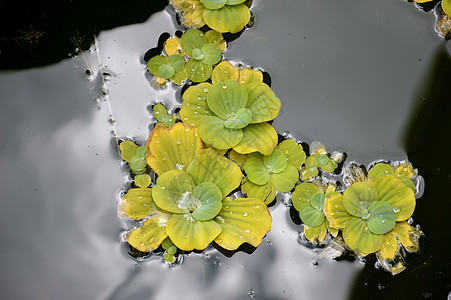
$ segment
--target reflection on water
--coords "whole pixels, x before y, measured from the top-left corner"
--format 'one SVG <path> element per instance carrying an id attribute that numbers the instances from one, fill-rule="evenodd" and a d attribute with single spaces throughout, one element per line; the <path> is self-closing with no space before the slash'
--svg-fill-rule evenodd
<path id="1" fill-rule="evenodd" d="M 3 105 L 0 111 L 0 124 L 3 140 L 0 149 L 2 203 L 0 232 L 4 239 L 1 245 L 1 296 L 6 299 L 159 299 L 167 298 L 208 299 L 224 296 L 228 299 L 346 299 L 355 277 L 364 266 L 360 262 L 336 261 L 323 258 L 298 243 L 299 226 L 292 223 L 288 208 L 281 202 L 270 208 L 274 220 L 272 230 L 252 255 L 240 252 L 228 258 L 213 249 L 186 256 L 181 267 L 169 268 L 156 254 L 143 263 L 134 262 L 120 245 L 120 235 L 125 226 L 115 215 L 120 190 L 125 186 L 127 171 L 121 167 L 114 143 L 108 108 L 102 95 L 99 64 L 108 75 L 103 89 L 108 94 L 119 137 L 134 138 L 141 144 L 147 139 L 152 116 L 148 106 L 157 102 L 175 105 L 180 92 L 170 87 L 155 91 L 149 83 L 143 58 L 146 51 L 156 46 L 161 32 L 175 33 L 173 17 L 165 11 L 152 16 L 147 22 L 103 32 L 98 36 L 99 53 L 94 46 L 82 56 L 40 69 L 0 73 L 0 91 Z M 401 139 L 417 88 L 435 48 L 440 43 L 426 25 L 428 21 L 398 3 L 347 1 L 339 3 L 304 2 L 255 0 L 255 25 L 231 44 L 224 56 L 255 66 L 261 66 L 271 74 L 273 88 L 282 101 L 283 114 L 273 122 L 279 132 L 289 131 L 295 138 L 307 141 L 319 140 L 332 150 L 346 151 L 352 159 L 364 164 L 379 158 L 394 160 L 406 159 Z M 418 220 L 428 235 L 428 220 Z M 410 29 L 414 22 L 416 31 Z"/>

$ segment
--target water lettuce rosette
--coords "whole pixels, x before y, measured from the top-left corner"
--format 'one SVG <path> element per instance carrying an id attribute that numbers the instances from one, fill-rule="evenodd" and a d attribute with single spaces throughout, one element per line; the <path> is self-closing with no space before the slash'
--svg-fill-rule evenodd
<path id="1" fill-rule="evenodd" d="M 242 182 L 242 192 L 246 194 L 250 197 L 256 197 L 262 199 L 267 204 L 271 203 L 274 199 L 277 192 L 288 192 L 292 190 L 299 179 L 299 170 L 305 159 L 305 153 L 300 145 L 295 140 L 285 140 L 280 143 L 270 155 L 263 155 L 259 153 L 250 154 L 244 165 L 244 169 L 247 175 Z"/>
<path id="2" fill-rule="evenodd" d="M 262 82 L 254 81 L 244 85 L 233 79 L 222 81 L 213 80 L 213 84 L 203 83 L 188 88 L 183 95 L 183 101 L 180 113 L 183 122 L 198 126 L 200 136 L 204 142 L 218 149 L 224 150 L 232 148 L 238 153 L 246 154 L 258 151 L 265 155 L 271 154 L 276 146 L 278 138 L 275 129 L 267 122 L 274 119 L 279 114 L 281 103 L 269 86 Z"/>
<path id="3" fill-rule="evenodd" d="M 248 243 L 256 247 L 260 244 L 263 237 L 271 228 L 271 216 L 263 202 L 256 198 L 239 198 L 233 199 L 227 195 L 239 186 L 242 175 L 238 166 L 211 148 L 203 149 L 196 127 L 178 123 L 168 129 L 160 125 L 152 131 L 147 144 L 149 154 L 147 162 L 159 176 L 153 188 L 129 190 L 119 205 L 119 212 L 126 218 L 141 220 L 141 224 L 127 234 L 127 240 L 132 246 L 141 251 L 153 251 L 168 237 L 176 247 L 184 251 L 203 250 L 213 241 L 225 249 L 235 250 L 243 243 Z"/>
<path id="4" fill-rule="evenodd" d="M 187 79 L 187 75 L 185 71 L 185 59 L 182 55 L 178 54 L 173 54 L 167 57 L 162 55 L 155 56 L 150 59 L 147 64 L 147 68 L 152 75 L 164 79 L 160 82 L 164 83 L 167 79 L 178 85 L 180 85 Z"/>
<path id="5" fill-rule="evenodd" d="M 329 225 L 343 230 L 343 238 L 348 247 L 360 255 L 364 256 L 378 251 L 382 248 L 386 234 L 391 234 L 397 223 L 406 221 L 413 213 L 415 206 L 415 197 L 413 191 L 404 184 L 402 180 L 390 175 L 379 177 L 375 182 L 357 182 L 348 187 L 343 194 L 335 194 L 325 199 L 324 208 L 324 213 L 329 221 Z"/>
<path id="6" fill-rule="evenodd" d="M 315 244 L 323 242 L 326 239 L 328 231 L 334 237 L 338 236 L 339 229 L 330 225 L 324 214 L 324 203 L 326 198 L 339 193 L 334 190 L 336 189 L 334 184 L 329 184 L 325 190 L 322 185 L 318 185 L 308 182 L 310 183 L 302 183 L 296 187 L 292 195 L 292 202 L 294 207 L 299 213 L 300 218 L 304 224 L 303 230 L 306 238 L 311 242 Z"/>

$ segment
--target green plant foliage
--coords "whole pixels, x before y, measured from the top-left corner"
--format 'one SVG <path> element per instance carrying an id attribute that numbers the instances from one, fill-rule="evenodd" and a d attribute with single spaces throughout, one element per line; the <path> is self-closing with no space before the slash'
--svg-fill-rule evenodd
<path id="1" fill-rule="evenodd" d="M 212 70 L 212 65 L 217 64 L 222 59 L 222 52 L 215 42 L 221 39 L 217 36 L 213 38 L 211 33 L 210 38 L 213 42 L 208 41 L 206 34 L 196 29 L 189 29 L 181 36 L 181 46 L 183 50 L 190 58 L 186 64 L 186 68 L 185 69 L 189 79 L 194 82 L 202 82 L 207 80 L 211 76 Z"/>
<path id="2" fill-rule="evenodd" d="M 183 56 L 179 54 L 174 54 L 167 57 L 163 56 L 155 56 L 150 59 L 147 64 L 147 67 L 150 73 L 154 75 L 173 82 L 179 85 L 188 78 L 185 72 L 185 60 Z"/>
<path id="3" fill-rule="evenodd" d="M 329 173 L 334 172 L 337 167 L 342 155 L 338 155 L 334 156 L 327 154 L 326 149 L 323 144 L 317 142 L 313 142 L 311 146 L 311 155 L 307 158 L 304 166 L 301 171 L 301 178 L 303 181 L 307 181 L 319 175 L 319 169 Z"/>
<path id="4" fill-rule="evenodd" d="M 151 183 L 151 179 L 149 175 L 147 174 L 139 174 L 141 175 L 136 175 L 134 179 L 136 185 L 141 188 L 145 188 L 149 186 Z"/>
<path id="5" fill-rule="evenodd" d="M 305 157 L 302 147 L 292 140 L 285 140 L 279 144 L 275 150 L 269 155 L 263 155 L 259 153 L 252 153 L 245 162 L 244 169 L 247 175 L 242 184 L 242 191 L 249 197 L 253 197 L 261 199 L 267 204 L 273 201 L 277 191 L 282 192 L 287 192 L 293 189 L 299 178 L 298 171 L 302 162 Z"/>
<path id="6" fill-rule="evenodd" d="M 392 175 L 397 177 L 402 180 L 405 185 L 415 192 L 415 185 L 412 180 L 417 174 L 410 163 L 406 162 L 396 162 L 392 165 L 383 163 L 379 163 L 375 165 L 369 170 L 368 175 L 368 179 L 374 182 L 379 178 L 386 175 Z"/>
<path id="7" fill-rule="evenodd" d="M 244 27 L 250 20 L 250 13 L 249 9 L 246 5 L 239 1 L 226 1 L 227 4 L 221 6 L 220 4 L 215 6 L 212 2 L 222 2 L 224 1 L 212 1 L 206 0 L 202 3 L 208 3 L 209 7 L 206 6 L 206 8 L 203 13 L 203 17 L 206 24 L 211 28 L 219 32 L 223 33 L 228 32 L 235 33 L 241 31 Z M 210 7 L 219 7 L 217 8 L 208 8 Z"/>
<path id="8" fill-rule="evenodd" d="M 389 234 L 395 227 L 397 222 L 401 222 L 407 220 L 412 214 L 415 207 L 415 199 L 413 191 L 404 184 L 402 180 L 390 175 L 385 175 L 377 179 L 374 183 L 368 182 L 357 182 L 348 187 L 342 195 L 338 194 L 326 198 L 324 209 L 324 213 L 332 226 L 343 229 L 343 237 L 346 244 L 353 250 L 363 256 L 379 251 L 383 244 L 385 234 Z"/>
<path id="9" fill-rule="evenodd" d="M 143 174 L 146 170 L 147 165 L 146 160 L 147 151 L 145 146 L 139 146 L 134 143 L 130 141 L 125 141 L 120 144 L 121 155 L 122 159 L 123 159 L 129 163 L 130 167 L 134 174 Z"/>
<path id="10" fill-rule="evenodd" d="M 442 0 L 441 3 L 442 8 L 444 12 L 446 15 L 451 16 L 451 0 Z"/>
<path id="11" fill-rule="evenodd" d="M 276 117 L 280 109 L 280 101 L 266 84 L 254 82 L 246 86 L 240 84 L 236 81 L 230 79 L 224 82 L 218 82 L 213 85 L 206 83 L 188 88 L 183 95 L 184 100 L 180 113 L 182 120 L 186 123 L 195 125 L 199 127 L 199 133 L 203 141 L 218 149 L 228 149 L 232 148 L 239 153 L 245 154 L 257 151 L 267 155 L 271 154 L 277 144 L 277 134 L 272 126 L 266 123 Z"/>
<path id="12" fill-rule="evenodd" d="M 324 208 L 324 204 L 326 197 L 336 194 L 334 185 L 330 184 L 324 192 L 321 186 L 319 187 L 312 183 L 302 183 L 296 187 L 292 195 L 292 202 L 294 207 L 299 213 L 300 218 L 305 225 L 304 228 L 305 237 L 313 243 L 319 243 L 325 240 L 328 232 L 330 232 L 333 236 L 337 236 L 338 232 L 338 228 L 331 227 L 325 217 L 323 212 Z"/>
<path id="13" fill-rule="evenodd" d="M 153 114 L 156 120 L 158 121 L 155 126 L 162 125 L 166 127 L 170 127 L 175 124 L 175 119 L 173 115 L 168 114 L 166 107 L 163 105 L 158 103 L 154 105 L 153 110 Z"/>

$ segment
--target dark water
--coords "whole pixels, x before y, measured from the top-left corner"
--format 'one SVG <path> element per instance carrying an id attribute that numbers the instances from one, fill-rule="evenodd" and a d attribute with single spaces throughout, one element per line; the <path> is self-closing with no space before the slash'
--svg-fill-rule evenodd
<path id="1" fill-rule="evenodd" d="M 254 0 L 255 25 L 230 44 L 225 57 L 261 67 L 271 75 L 272 87 L 282 102 L 282 113 L 273 124 L 279 132 L 289 131 L 295 138 L 308 142 L 319 140 L 329 149 L 348 152 L 348 159 L 367 164 L 376 159 L 400 160 L 409 158 L 425 178 L 426 188 L 413 217 L 426 234 L 422 253 L 407 256 L 407 270 L 394 277 L 368 263 L 330 260 L 299 244 L 297 235 L 300 228 L 290 220 L 289 209 L 280 202 L 270 209 L 274 219 L 271 232 L 251 255 L 240 252 L 228 258 L 214 249 L 184 257 L 181 267 L 170 268 L 163 264 L 159 255 L 139 264 L 129 257 L 120 241 L 120 234 L 128 226 L 116 217 L 116 207 L 121 189 L 126 187 L 127 171 L 118 159 L 114 135 L 146 141 L 152 119 L 148 106 L 156 101 L 174 105 L 180 90 L 169 88 L 157 91 L 150 86 L 143 61 L 144 52 L 156 45 L 161 32 L 174 33 L 178 28 L 170 9 L 153 14 L 147 21 L 100 32 L 90 49 L 74 57 L 44 67 L 0 72 L 0 128 L 3 141 L 0 146 L 2 205 L 0 212 L 0 232 L 3 240 L 0 246 L 0 294 L 2 299 L 308 299 L 358 299 L 421 298 L 444 299 L 450 290 L 449 221 L 447 210 L 450 206 L 449 188 L 451 182 L 450 163 L 446 153 L 450 140 L 450 46 L 435 35 L 433 15 L 416 10 L 413 4 L 401 1 L 288 1 Z"/>

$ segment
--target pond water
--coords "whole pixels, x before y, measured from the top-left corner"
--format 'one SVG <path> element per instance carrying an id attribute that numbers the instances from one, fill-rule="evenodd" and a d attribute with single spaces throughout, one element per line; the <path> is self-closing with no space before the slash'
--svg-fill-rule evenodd
<path id="1" fill-rule="evenodd" d="M 370 258 L 366 265 L 359 260 L 343 259 L 339 261 L 318 257 L 318 253 L 300 244 L 298 239 L 300 227 L 291 220 L 288 208 L 280 201 L 269 209 L 273 217 L 272 230 L 252 254 L 239 252 L 228 258 L 213 248 L 185 256 L 180 266 L 171 268 L 161 262 L 161 256 L 155 255 L 142 262 L 135 261 L 128 254 L 121 240 L 121 234 L 128 226 L 117 217 L 116 209 L 121 190 L 127 188 L 128 170 L 119 159 L 115 138 L 133 138 L 142 144 L 147 138 L 152 117 L 148 106 L 159 101 L 174 106 L 181 90 L 170 87 L 157 91 L 150 85 L 143 57 L 147 50 L 156 46 L 161 32 L 173 34 L 180 28 L 170 7 L 155 13 L 142 23 L 123 26 L 100 32 L 89 50 L 45 67 L 0 71 L 0 125 L 3 141 L 0 147 L 0 168 L 2 197 L 1 222 L 0 294 L 2 299 L 346 299 L 424 298 L 444 299 L 449 292 L 450 264 L 448 235 L 443 231 L 451 225 L 446 212 L 451 200 L 446 194 L 451 182 L 451 165 L 443 151 L 450 143 L 450 44 L 435 36 L 433 15 L 417 10 L 414 4 L 402 1 L 358 0 L 326 1 L 255 0 L 252 9 L 256 23 L 229 45 L 224 57 L 263 69 L 271 75 L 272 87 L 282 102 L 282 112 L 273 124 L 278 132 L 288 132 L 295 138 L 304 142 L 321 141 L 328 149 L 346 152 L 350 161 L 366 164 L 378 159 L 395 160 L 410 159 L 425 179 L 426 189 L 412 218 L 426 234 L 421 253 L 407 255 L 408 269 L 395 277 L 375 267 Z"/>

